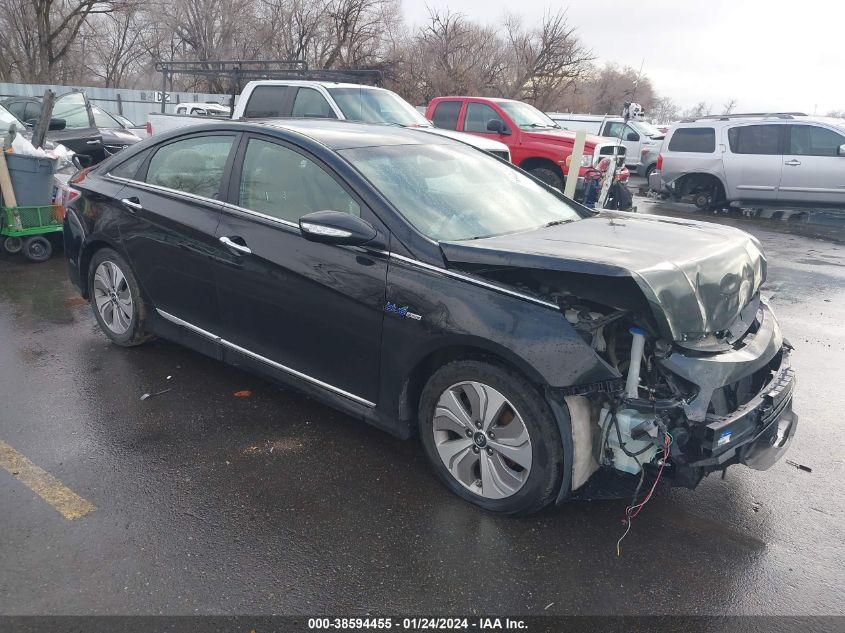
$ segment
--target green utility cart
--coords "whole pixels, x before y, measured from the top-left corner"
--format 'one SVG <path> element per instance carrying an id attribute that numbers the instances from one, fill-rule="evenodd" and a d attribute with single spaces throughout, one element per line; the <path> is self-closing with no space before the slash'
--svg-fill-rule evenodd
<path id="1" fill-rule="evenodd" d="M 53 248 L 52 235 L 62 231 L 62 217 L 58 211 L 63 210 L 60 206 L 46 205 L 37 206 L 0 207 L 0 239 L 6 251 L 12 253 L 20 252 L 26 259 L 32 262 L 44 262 L 50 258 Z"/>

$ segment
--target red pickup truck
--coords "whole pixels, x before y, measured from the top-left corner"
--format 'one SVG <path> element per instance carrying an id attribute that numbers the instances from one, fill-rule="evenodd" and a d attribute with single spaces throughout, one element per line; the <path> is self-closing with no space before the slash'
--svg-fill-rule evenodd
<path id="1" fill-rule="evenodd" d="M 464 132 L 497 140 L 508 146 L 514 163 L 549 185 L 562 189 L 568 172 L 567 159 L 572 153 L 576 133 L 559 128 L 555 122 L 542 112 L 527 103 L 506 99 L 475 97 L 448 96 L 434 98 L 428 105 L 426 116 L 437 127 Z M 615 156 L 620 169 L 625 169 L 625 149 L 617 139 L 588 135 L 578 175 L 584 175 L 589 168 L 597 165 L 602 158 Z M 624 172 L 619 178 L 625 180 Z"/>

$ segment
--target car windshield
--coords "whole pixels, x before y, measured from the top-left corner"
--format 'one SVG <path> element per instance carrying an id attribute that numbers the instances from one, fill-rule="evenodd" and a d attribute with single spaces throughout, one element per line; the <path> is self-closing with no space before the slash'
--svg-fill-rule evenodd
<path id="1" fill-rule="evenodd" d="M 581 217 L 574 208 L 521 171 L 477 150 L 463 145 L 415 145 L 380 146 L 341 150 L 341 154 L 373 184 L 417 230 L 435 241 L 465 240 L 521 231 L 577 220 Z"/>
<path id="2" fill-rule="evenodd" d="M 327 89 L 338 105 L 347 120 L 375 123 L 387 123 L 405 126 L 431 127 L 431 123 L 410 104 L 391 91 L 361 87 L 336 87 Z"/>
<path id="3" fill-rule="evenodd" d="M 25 129 L 25 125 L 20 121 L 6 109 L 2 106 L 0 106 L 0 131 L 4 135 L 7 131 L 9 126 L 14 122 L 20 130 Z"/>
<path id="4" fill-rule="evenodd" d="M 123 129 L 123 126 L 113 117 L 108 113 L 93 105 L 91 105 L 91 109 L 94 116 L 95 126 L 102 129 Z"/>
<path id="5" fill-rule="evenodd" d="M 660 130 L 651 124 L 647 122 L 643 121 L 631 121 L 632 126 L 643 135 L 651 137 L 663 137 L 664 135 Z"/>
<path id="6" fill-rule="evenodd" d="M 553 120 L 544 113 L 532 106 L 526 103 L 514 101 L 504 101 L 497 103 L 510 117 L 516 125 L 522 129 L 533 129 L 556 128 L 560 127 Z"/>

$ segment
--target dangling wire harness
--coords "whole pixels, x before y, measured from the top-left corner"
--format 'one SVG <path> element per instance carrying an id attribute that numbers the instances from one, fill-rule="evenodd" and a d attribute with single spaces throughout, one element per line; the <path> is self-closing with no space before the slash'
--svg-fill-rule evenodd
<path id="1" fill-rule="evenodd" d="M 631 505 L 626 508 L 623 523 L 626 523 L 626 528 L 624 532 L 617 542 L 616 549 L 617 556 L 621 556 L 621 543 L 630 531 L 633 521 L 638 515 L 651 498 L 661 478 L 670 455 L 671 446 L 674 440 L 669 432 L 665 430 L 664 435 L 663 456 L 660 462 L 660 466 L 654 482 L 646 497 L 638 504 L 637 499 L 644 480 L 645 471 L 644 464 L 640 464 L 634 455 L 628 455 L 635 459 L 640 466 L 640 477 L 638 485 L 634 493 Z M 617 424 L 617 434 L 619 432 Z"/>

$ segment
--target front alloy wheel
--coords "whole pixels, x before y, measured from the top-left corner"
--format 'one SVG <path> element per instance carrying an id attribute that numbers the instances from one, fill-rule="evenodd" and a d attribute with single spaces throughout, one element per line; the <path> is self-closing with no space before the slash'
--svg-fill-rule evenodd
<path id="1" fill-rule="evenodd" d="M 455 479 L 468 490 L 487 499 L 501 499 L 513 495 L 522 488 L 530 474 L 532 461 L 532 450 L 530 436 L 522 418 L 510 401 L 493 387 L 474 381 L 453 384 L 440 395 L 434 415 L 432 430 L 440 459 Z"/>
<path id="2" fill-rule="evenodd" d="M 452 361 L 442 366 L 430 377 L 421 394 L 419 405 L 419 427 L 423 447 L 438 477 L 458 496 L 489 511 L 512 515 L 533 513 L 552 502 L 559 492 L 564 496 L 569 492 L 571 465 L 571 436 L 567 411 L 561 410 L 560 416 L 555 415 L 541 388 L 527 380 L 523 374 L 492 360 L 465 359 Z"/>

